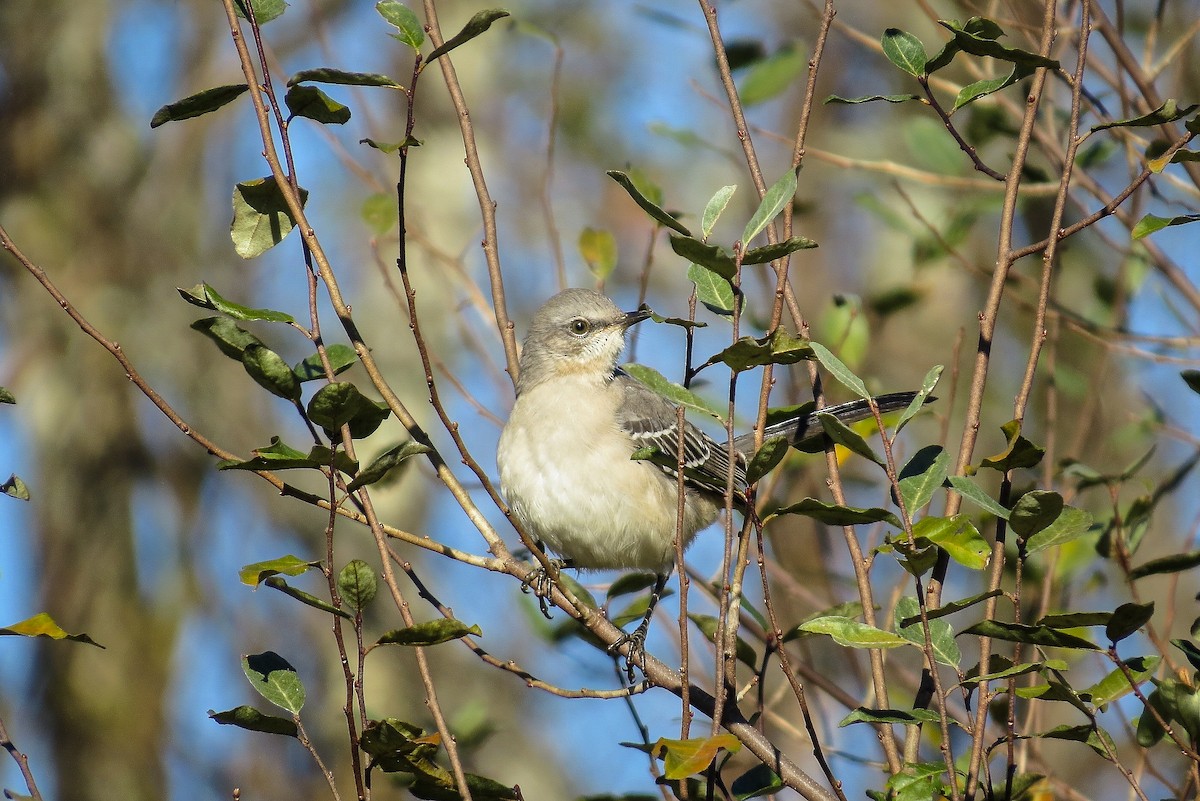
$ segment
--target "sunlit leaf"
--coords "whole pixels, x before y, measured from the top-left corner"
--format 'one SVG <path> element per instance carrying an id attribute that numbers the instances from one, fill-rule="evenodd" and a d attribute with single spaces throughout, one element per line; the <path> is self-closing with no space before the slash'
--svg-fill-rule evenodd
<path id="1" fill-rule="evenodd" d="M 292 576 L 300 575 L 311 569 L 319 566 L 320 561 L 307 561 L 293 555 L 289 554 L 279 558 L 253 563 L 242 567 L 239 573 L 239 581 L 249 586 L 257 586 L 271 576 L 281 574 Z"/>
<path id="2" fill-rule="evenodd" d="M 230 228 L 231 238 L 236 252 L 244 259 L 250 259 L 262 254 L 280 242 L 296 226 L 281 190 L 272 175 L 264 178 L 238 183 L 233 194 L 233 217 Z M 300 188 L 299 195 L 301 206 L 305 204 L 308 194 L 307 190 Z"/>
<path id="3" fill-rule="evenodd" d="M 304 706 L 306 693 L 303 685 L 295 669 L 280 655 L 272 651 L 257 654 L 245 655 L 241 660 L 243 672 L 255 690 L 267 700 L 294 715 L 298 714 Z"/>
<path id="4" fill-rule="evenodd" d="M 482 632 L 478 625 L 468 625 L 453 618 L 429 621 L 404 628 L 390 631 L 380 637 L 376 643 L 380 645 L 431 646 L 467 636 L 482 636 Z"/>
<path id="5" fill-rule="evenodd" d="M 24 620 L 0 628 L 0 636 L 44 637 L 55 640 L 67 640 L 92 645 L 103 649 L 105 647 L 94 641 L 87 633 L 71 634 L 62 629 L 47 612 L 42 612 Z"/>
<path id="6" fill-rule="evenodd" d="M 741 743 L 733 735 L 725 733 L 707 738 L 698 738 L 686 740 L 677 740 L 661 738 L 653 744 L 653 753 L 664 760 L 664 777 L 670 780 L 680 780 L 703 772 L 722 749 L 734 753 L 741 749 Z"/>
<path id="7" fill-rule="evenodd" d="M 795 195 L 797 187 L 797 169 L 789 169 L 766 191 L 758 207 L 747 224 L 741 236 L 740 240 L 744 248 L 779 215 L 781 211 L 791 203 Z"/>
<path id="8" fill-rule="evenodd" d="M 887 28 L 884 33 L 881 40 L 883 52 L 890 62 L 905 72 L 915 77 L 925 75 L 926 68 L 927 54 L 921 41 L 911 34 L 896 28 Z"/>

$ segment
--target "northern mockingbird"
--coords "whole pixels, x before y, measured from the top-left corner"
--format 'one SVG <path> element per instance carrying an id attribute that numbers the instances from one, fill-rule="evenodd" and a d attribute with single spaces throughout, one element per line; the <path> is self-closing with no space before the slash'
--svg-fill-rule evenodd
<path id="1" fill-rule="evenodd" d="M 564 559 L 565 566 L 584 569 L 648 569 L 658 576 L 649 608 L 637 630 L 627 638 L 640 652 L 653 607 L 673 568 L 679 489 L 674 471 L 658 462 L 630 457 L 649 445 L 674 462 L 679 445 L 677 405 L 617 368 L 627 329 L 650 316 L 648 311 L 623 312 L 606 295 L 587 289 L 569 289 L 552 297 L 534 315 L 521 353 L 515 405 L 499 439 L 497 458 L 501 488 L 512 512 L 527 533 Z M 685 460 L 684 511 L 680 536 L 685 546 L 718 516 L 728 481 L 729 450 L 686 420 L 682 431 Z M 824 435 L 815 414 L 805 414 L 767 428 L 763 437 L 785 436 L 794 447 Z M 755 448 L 753 432 L 734 438 L 733 488 L 736 496 L 746 490 L 745 464 Z M 847 423 L 872 416 L 868 403 L 857 401 L 822 409 Z M 875 398 L 881 412 L 908 406 L 915 393 L 898 393 Z"/>

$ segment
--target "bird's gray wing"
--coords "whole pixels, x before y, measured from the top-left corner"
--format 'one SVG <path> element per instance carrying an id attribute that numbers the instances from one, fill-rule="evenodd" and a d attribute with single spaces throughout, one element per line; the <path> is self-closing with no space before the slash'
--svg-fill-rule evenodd
<path id="1" fill-rule="evenodd" d="M 676 463 L 679 446 L 677 405 L 623 372 L 618 371 L 613 379 L 622 389 L 623 399 L 617 414 L 618 422 L 630 436 L 638 448 L 651 447 L 661 455 L 654 461 L 672 476 L 676 472 L 669 466 Z M 718 443 L 696 426 L 685 420 L 683 426 L 684 478 L 695 487 L 717 493 L 723 493 L 728 482 L 729 454 L 726 446 Z M 739 454 L 734 466 L 734 489 L 739 492 L 746 488 L 745 465 Z"/>
<path id="2" fill-rule="evenodd" d="M 764 431 L 764 439 L 779 436 L 785 437 L 791 446 L 806 452 L 824 449 L 824 435 L 814 404 L 808 403 L 798 408 L 794 415 L 768 425 Z M 819 411 L 832 415 L 846 425 L 871 417 L 872 413 L 868 402 L 864 398 L 826 407 Z M 874 400 L 882 414 L 906 408 L 916 396 L 916 392 L 900 392 L 876 396 Z M 753 450 L 754 434 L 750 432 L 734 439 L 735 449 L 744 453 Z M 930 397 L 926 402 L 934 400 Z"/>

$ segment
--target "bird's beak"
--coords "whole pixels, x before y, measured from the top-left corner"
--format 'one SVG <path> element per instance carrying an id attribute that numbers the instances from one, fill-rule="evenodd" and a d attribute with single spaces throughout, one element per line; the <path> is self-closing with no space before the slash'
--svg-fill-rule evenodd
<path id="1" fill-rule="evenodd" d="M 647 305 L 643 304 L 638 310 L 625 313 L 622 325 L 626 330 L 634 325 L 651 317 L 652 311 Z"/>

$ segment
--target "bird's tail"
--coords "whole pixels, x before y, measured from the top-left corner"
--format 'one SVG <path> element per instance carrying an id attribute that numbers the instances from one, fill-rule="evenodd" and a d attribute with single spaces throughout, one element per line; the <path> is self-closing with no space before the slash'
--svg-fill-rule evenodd
<path id="1" fill-rule="evenodd" d="M 819 450 L 823 448 L 823 430 L 818 419 L 815 404 L 810 403 L 797 408 L 793 414 L 767 425 L 763 432 L 764 439 L 783 435 L 791 446 L 803 451 Z M 865 398 L 823 408 L 820 412 L 834 415 L 841 423 L 849 424 L 871 417 L 872 413 L 868 402 Z M 885 394 L 873 398 L 882 414 L 906 408 L 918 394 L 912 391 Z M 753 452 L 754 434 L 750 432 L 735 438 L 734 445 L 739 452 L 748 453 Z"/>

